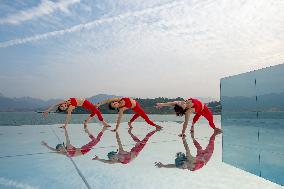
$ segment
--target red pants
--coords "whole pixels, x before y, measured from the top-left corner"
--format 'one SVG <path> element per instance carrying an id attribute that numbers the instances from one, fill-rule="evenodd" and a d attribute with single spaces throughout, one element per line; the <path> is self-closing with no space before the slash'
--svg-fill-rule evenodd
<path id="1" fill-rule="evenodd" d="M 100 140 L 103 134 L 103 132 L 100 132 L 97 137 L 96 139 L 93 135 L 89 135 L 89 136 L 91 140 L 89 143 L 81 147 L 81 153 L 84 154 L 85 154 L 91 150 Z"/>
<path id="2" fill-rule="evenodd" d="M 130 121 L 131 124 L 134 120 L 135 120 L 140 116 L 149 124 L 153 126 L 156 126 L 156 124 L 151 121 L 145 112 L 140 106 L 140 105 L 136 100 L 136 105 L 132 110 L 136 113 L 132 118 Z"/>
<path id="3" fill-rule="evenodd" d="M 193 119 L 193 124 L 195 124 L 197 122 L 201 115 L 205 117 L 208 121 L 211 128 L 215 129 L 216 128 L 213 120 L 213 116 L 211 112 L 207 106 L 205 104 L 204 107 L 202 111 L 198 113 L 197 112 Z"/>
<path id="4" fill-rule="evenodd" d="M 132 148 L 130 152 L 134 153 L 137 157 L 140 151 L 141 152 L 149 139 L 156 131 L 151 131 L 153 132 L 148 133 L 143 140 L 140 141 L 136 136 L 131 135 L 131 136 L 136 143 L 137 141 L 137 144 Z"/>
<path id="5" fill-rule="evenodd" d="M 91 111 L 91 115 L 90 116 L 92 117 L 96 115 L 97 115 L 99 120 L 102 121 L 103 121 L 103 118 L 101 113 L 92 103 L 87 100 L 85 100 L 82 106 L 83 107 L 88 110 Z"/>
<path id="6" fill-rule="evenodd" d="M 193 142 L 197 150 L 196 160 L 195 165 L 194 171 L 203 167 L 210 159 L 213 153 L 214 149 L 215 134 L 214 134 L 210 137 L 209 142 L 209 144 L 207 146 L 205 150 L 203 150 L 200 144 L 194 139 Z"/>

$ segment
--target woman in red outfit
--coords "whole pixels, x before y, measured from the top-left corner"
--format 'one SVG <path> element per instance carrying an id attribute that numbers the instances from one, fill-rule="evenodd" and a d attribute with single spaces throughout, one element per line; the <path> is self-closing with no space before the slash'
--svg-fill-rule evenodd
<path id="1" fill-rule="evenodd" d="M 182 132 L 179 136 L 183 137 L 185 136 L 185 132 L 189 121 L 190 115 L 191 113 L 195 113 L 195 115 L 192 122 L 191 131 L 192 133 L 194 130 L 194 125 L 198 120 L 201 116 L 203 116 L 208 120 L 210 127 L 214 129 L 214 131 L 218 132 L 222 132 L 222 130 L 218 128 L 216 128 L 213 120 L 213 116 L 211 112 L 207 106 L 200 101 L 196 99 L 192 98 L 187 99 L 189 100 L 182 101 L 178 101 L 162 103 L 157 103 L 155 107 L 159 108 L 167 106 L 173 106 L 177 116 L 181 116 L 185 115 L 185 120 L 183 126 Z"/>
<path id="2" fill-rule="evenodd" d="M 85 131 L 88 135 L 91 140 L 90 142 L 80 148 L 77 148 L 73 146 L 70 142 L 70 141 L 66 127 L 64 127 L 66 141 L 66 144 L 59 144 L 54 148 L 50 147 L 45 141 L 42 141 L 42 145 L 55 152 L 59 154 L 66 155 L 69 157 L 74 157 L 82 155 L 84 155 L 90 151 L 94 146 L 98 144 L 102 137 L 104 132 L 107 128 L 105 127 L 103 127 L 102 131 L 98 134 L 96 138 L 91 134 L 87 128 L 85 128 Z"/>
<path id="3" fill-rule="evenodd" d="M 66 127 L 69 122 L 71 118 L 71 114 L 74 109 L 78 106 L 81 106 L 92 113 L 90 115 L 84 122 L 84 127 L 86 127 L 89 121 L 96 115 L 98 116 L 98 118 L 102 123 L 105 127 L 110 127 L 103 119 L 103 118 L 100 111 L 90 102 L 87 100 L 83 98 L 71 98 L 65 101 L 62 101 L 56 104 L 51 106 L 43 113 L 45 117 L 46 116 L 47 116 L 50 111 L 54 108 L 57 107 L 57 111 L 61 112 L 63 111 L 67 111 L 67 114 L 64 125 L 60 127 Z"/>
<path id="4" fill-rule="evenodd" d="M 111 98 L 95 105 L 98 107 L 104 104 L 109 104 L 109 108 L 113 110 L 118 109 L 119 111 L 119 115 L 117 120 L 116 127 L 113 131 L 117 131 L 117 130 L 119 127 L 124 111 L 128 109 L 131 109 L 136 113 L 128 123 L 128 124 L 131 129 L 132 125 L 132 122 L 138 118 L 140 116 L 149 124 L 155 127 L 157 128 L 155 129 L 161 129 L 162 127 L 152 122 L 149 118 L 145 112 L 140 106 L 140 105 L 136 100 L 129 98 Z"/>
<path id="5" fill-rule="evenodd" d="M 155 162 L 155 166 L 159 168 L 172 168 L 187 169 L 191 171 L 195 171 L 202 168 L 205 164 L 206 165 L 212 156 L 214 149 L 215 136 L 221 133 L 217 132 L 214 132 L 211 136 L 209 140 L 209 144 L 207 146 L 205 150 L 203 150 L 201 146 L 196 140 L 194 137 L 193 132 L 191 134 L 194 145 L 197 149 L 197 153 L 196 157 L 192 156 L 189 149 L 188 145 L 184 137 L 182 138 L 184 146 L 186 153 L 178 152 L 176 155 L 175 163 L 173 164 L 164 164 L 160 162 Z"/>
<path id="6" fill-rule="evenodd" d="M 132 128 L 129 128 L 128 132 L 132 138 L 136 143 L 136 144 L 129 152 L 124 150 L 118 132 L 116 132 L 116 137 L 119 148 L 118 151 L 113 151 L 109 152 L 107 156 L 108 156 L 109 160 L 101 159 L 97 156 L 94 157 L 93 160 L 97 160 L 103 162 L 103 163 L 114 164 L 116 163 L 127 164 L 134 160 L 144 148 L 147 142 L 153 134 L 157 132 L 157 130 L 152 131 L 147 134 L 143 140 L 139 140 L 138 137 L 134 136 L 131 131 L 132 131 Z"/>

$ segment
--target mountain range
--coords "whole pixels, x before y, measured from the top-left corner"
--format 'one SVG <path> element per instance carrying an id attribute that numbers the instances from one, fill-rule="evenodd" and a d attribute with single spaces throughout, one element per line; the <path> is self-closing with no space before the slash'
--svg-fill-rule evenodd
<path id="1" fill-rule="evenodd" d="M 37 98 L 27 97 L 13 98 L 7 97 L 0 93 L 0 112 L 5 112 L 26 111 L 41 111 L 45 109 L 52 104 L 57 103 L 57 102 L 63 100 L 61 99 L 54 99 L 44 100 Z M 121 97 L 122 96 L 103 94 L 99 94 L 88 98 L 87 99 L 93 103 L 97 103 L 106 99 L 111 98 L 117 97 Z M 203 97 L 199 98 L 201 101 L 205 102 L 216 101 L 212 98 L 201 98 Z"/>

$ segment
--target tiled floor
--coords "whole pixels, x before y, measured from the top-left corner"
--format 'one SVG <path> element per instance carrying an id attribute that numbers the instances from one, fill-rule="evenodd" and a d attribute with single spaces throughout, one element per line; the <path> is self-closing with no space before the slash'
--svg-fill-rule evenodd
<path id="1" fill-rule="evenodd" d="M 44 125 L 0 127 L 0 141 L 1 145 L 0 158 L 0 188 L 45 188 L 49 189 L 54 188 L 104 188 L 109 189 L 113 188 L 117 189 L 136 188 L 151 188 L 155 189 L 160 188 L 210 188 L 223 189 L 234 188 L 238 189 L 253 188 L 263 189 L 278 188 L 282 187 L 266 180 L 233 167 L 222 162 L 222 135 L 216 135 L 213 155 L 206 165 L 200 169 L 195 171 L 184 170 L 176 168 L 159 168 L 155 167 L 155 162 L 161 162 L 165 164 L 173 164 L 175 161 L 175 156 L 177 152 L 185 152 L 184 146 L 181 138 L 177 136 L 181 129 L 181 124 L 174 122 L 163 122 L 164 129 L 153 134 L 137 157 L 127 164 L 116 163 L 115 165 L 93 160 L 91 159 L 96 155 L 103 159 L 107 159 L 108 152 L 112 151 L 116 151 L 118 147 L 115 133 L 109 131 L 105 131 L 99 143 L 88 153 L 82 156 L 70 158 L 64 155 L 53 153 L 45 147 L 41 145 L 41 141 L 46 141 L 50 146 L 54 147 L 65 140 L 63 130 L 58 128 L 58 125 Z M 82 146 L 90 141 L 89 137 L 84 131 L 81 125 L 70 124 L 68 128 L 68 132 L 70 139 L 72 145 L 78 147 Z M 196 128 L 195 133 L 195 137 L 204 149 L 208 145 L 210 136 L 213 132 L 210 127 L 201 122 Z M 128 132 L 126 123 L 123 123 L 119 131 L 119 137 L 125 151 L 129 151 L 134 147 L 136 143 L 130 136 Z M 143 139 L 153 128 L 141 122 L 136 122 L 132 133 L 140 139 Z M 89 131 L 96 137 L 102 128 L 99 124 L 89 124 Z M 189 134 L 186 139 L 193 157 L 196 155 L 196 149 Z"/>

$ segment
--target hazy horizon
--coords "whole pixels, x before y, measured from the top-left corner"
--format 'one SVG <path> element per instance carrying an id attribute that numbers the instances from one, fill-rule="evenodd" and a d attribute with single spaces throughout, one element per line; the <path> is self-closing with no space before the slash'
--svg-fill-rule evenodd
<path id="1" fill-rule="evenodd" d="M 0 97 L 3 96 L 1 97 L 10 98 L 31 98 L 38 99 L 46 101 L 50 100 L 63 99 L 63 98 L 56 97 L 52 98 L 46 98 L 48 99 L 41 98 L 30 96 L 18 96 L 20 97 L 7 96 L 4 94 L 0 92 Z M 94 97 L 98 95 L 102 95 L 115 96 L 122 96 L 124 95 L 108 94 L 95 94 L 91 96 L 82 97 L 84 96 L 69 96 L 71 97 L 75 97 L 90 98 Z M 204 99 L 211 100 L 209 99 L 218 101 L 220 99 L 216 99 L 212 97 L 195 97 L 198 98 Z M 171 97 L 158 96 L 156 97 L 151 97 L 154 98 L 178 98 L 181 96 Z M 147 99 L 147 97 L 137 97 L 133 96 L 132 98 L 138 98 Z M 183 98 L 187 98 L 185 97 L 180 97 Z"/>
<path id="2" fill-rule="evenodd" d="M 279 0 L 272 1 L 260 0 L 235 0 L 231 1 L 217 0 L 137 0 L 133 1 L 117 0 L 96 1 L 86 0 L 61 0 L 17 1 L 5 1 L 0 4 L 0 93 L 8 97 L 22 97 L 27 96 L 43 99 L 77 97 L 90 97 L 96 94 L 113 94 L 124 96 L 147 98 L 162 97 L 211 97 L 219 100 L 219 86 L 221 78 L 266 67 L 280 64 L 284 62 L 284 2 Z"/>

